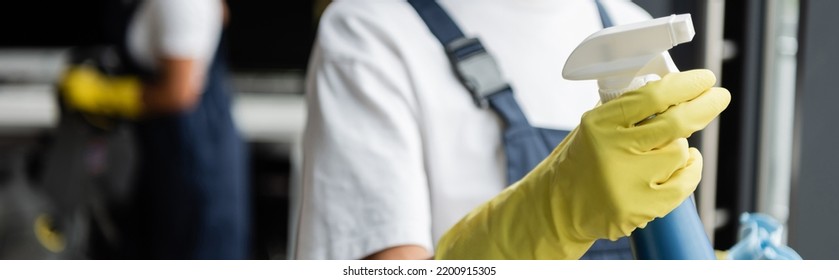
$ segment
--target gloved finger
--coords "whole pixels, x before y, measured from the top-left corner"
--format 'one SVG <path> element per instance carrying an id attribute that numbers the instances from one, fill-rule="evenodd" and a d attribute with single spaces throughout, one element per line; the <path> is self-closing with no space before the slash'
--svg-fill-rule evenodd
<path id="1" fill-rule="evenodd" d="M 643 122 L 635 127 L 626 129 L 626 133 L 632 133 L 636 139 L 637 148 L 643 151 L 649 151 L 673 141 L 679 138 L 686 138 L 695 132 L 704 128 L 726 108 L 730 101 L 730 94 L 725 88 L 712 88 L 693 100 L 679 104 L 652 118 Z"/>
<path id="2" fill-rule="evenodd" d="M 689 151 L 689 145 L 687 139 L 682 138 L 674 141 L 662 147 L 646 152 L 639 154 L 635 157 L 624 161 L 625 164 L 644 167 L 636 170 L 632 176 L 638 178 L 641 183 L 630 186 L 621 186 L 619 191 L 624 194 L 612 196 L 614 200 L 609 203 L 613 205 L 620 205 L 625 202 L 627 197 L 637 197 L 632 201 L 639 200 L 650 200 L 640 202 L 645 206 L 653 200 L 658 200 L 658 186 L 670 180 L 672 176 L 685 167 L 691 159 L 692 156 Z M 643 211 L 636 213 L 629 211 L 618 211 L 625 215 L 636 214 L 640 216 L 628 217 L 624 217 L 617 220 L 630 221 L 629 225 L 635 226 L 641 220 L 655 218 L 648 212 Z M 626 230 L 626 224 L 619 226 L 619 227 Z M 626 184 L 621 182 L 617 182 L 617 184 Z"/>
<path id="3" fill-rule="evenodd" d="M 671 73 L 665 76 L 661 80 L 651 82 L 637 90 L 631 91 L 614 100 L 603 105 L 605 107 L 615 107 L 608 110 L 617 110 L 622 113 L 623 120 L 621 124 L 628 127 L 642 121 L 650 116 L 664 111 L 671 107 L 691 100 L 699 96 L 715 84 L 716 78 L 712 72 L 708 70 L 691 70 L 691 71 Z"/>
<path id="4" fill-rule="evenodd" d="M 643 152 L 639 158 L 632 164 L 642 164 L 649 167 L 645 171 L 645 176 L 650 176 L 648 179 L 653 183 L 662 183 L 668 181 L 673 174 L 678 170 L 684 167 L 690 159 L 691 155 L 689 152 L 689 144 L 686 138 L 678 138 L 672 142 L 650 151 Z"/>
<path id="5" fill-rule="evenodd" d="M 656 190 L 655 200 L 649 201 L 662 207 L 656 209 L 668 209 L 667 213 L 656 213 L 659 217 L 668 214 L 670 210 L 674 209 L 692 194 L 698 185 L 701 179 L 703 161 L 701 153 L 695 148 L 688 149 L 690 155 L 686 165 L 682 168 L 674 172 L 667 182 L 652 184 L 651 187 Z"/>

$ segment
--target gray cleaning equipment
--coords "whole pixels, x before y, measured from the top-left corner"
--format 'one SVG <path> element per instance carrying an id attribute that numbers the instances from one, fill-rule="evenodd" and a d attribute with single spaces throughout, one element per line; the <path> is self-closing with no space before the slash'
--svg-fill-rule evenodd
<path id="1" fill-rule="evenodd" d="M 668 52 L 673 46 L 691 41 L 695 34 L 690 14 L 680 14 L 627 25 L 621 25 L 603 29 L 589 36 L 572 52 L 563 69 L 563 78 L 570 80 L 597 80 L 602 104 L 606 103 L 626 92 L 634 90 L 669 73 L 678 71 Z M 636 230 L 631 234 L 631 243 L 636 259 L 716 259 L 713 248 L 706 234 L 691 196 L 666 216 L 651 221 L 645 228 Z"/>

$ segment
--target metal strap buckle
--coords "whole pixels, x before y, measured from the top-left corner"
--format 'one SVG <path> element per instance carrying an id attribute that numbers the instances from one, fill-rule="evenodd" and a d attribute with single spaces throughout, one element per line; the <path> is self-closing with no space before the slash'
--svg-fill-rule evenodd
<path id="1" fill-rule="evenodd" d="M 457 76 L 471 94 L 477 106 L 484 108 L 487 104 L 486 97 L 510 87 L 501 74 L 497 63 L 493 56 L 488 53 L 477 38 L 460 38 L 446 45 L 446 52 Z"/>

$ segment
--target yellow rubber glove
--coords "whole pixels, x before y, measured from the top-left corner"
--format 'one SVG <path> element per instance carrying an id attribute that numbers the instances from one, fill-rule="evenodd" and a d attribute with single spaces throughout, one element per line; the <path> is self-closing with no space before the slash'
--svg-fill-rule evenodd
<path id="1" fill-rule="evenodd" d="M 470 213 L 444 234 L 436 247 L 436 259 L 579 259 L 596 240 L 605 238 L 613 240 L 628 235 L 637 228 L 642 228 L 654 218 L 666 215 L 686 199 L 695 189 L 701 177 L 702 161 L 700 153 L 696 149 L 688 147 L 686 137 L 703 128 L 727 107 L 731 97 L 726 89 L 712 87 L 715 82 L 714 74 L 706 69 L 670 74 L 635 91 L 629 92 L 584 114 L 580 124 L 550 155 L 525 177 Z M 656 118 L 644 120 L 656 113 Z"/>
<path id="2" fill-rule="evenodd" d="M 65 101 L 73 108 L 86 113 L 97 115 L 112 116 L 133 119 L 139 116 L 142 109 L 141 102 L 141 83 L 137 78 L 125 76 L 117 77 L 106 76 L 95 68 L 87 65 L 72 66 L 65 72 L 60 84 L 62 95 Z"/>

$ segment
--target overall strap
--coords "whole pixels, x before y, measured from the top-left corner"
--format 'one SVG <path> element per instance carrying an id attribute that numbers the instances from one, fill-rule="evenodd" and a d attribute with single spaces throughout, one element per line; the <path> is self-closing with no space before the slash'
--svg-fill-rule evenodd
<path id="1" fill-rule="evenodd" d="M 605 8 L 601 2 L 601 0 L 594 0 L 598 10 L 603 28 L 606 28 L 614 26 L 613 25 L 611 18 Z"/>
<path id="2" fill-rule="evenodd" d="M 466 37 L 458 26 L 435 0 L 408 0 L 428 27 L 431 32 L 441 43 L 444 47 L 455 74 L 470 93 L 476 105 L 483 108 L 488 104 L 495 110 L 508 126 L 530 125 L 514 97 L 512 89 L 502 75 L 495 59 L 487 51 L 479 39 Z"/>
<path id="3" fill-rule="evenodd" d="M 467 38 L 447 12 L 434 0 L 408 0 L 409 4 L 413 7 L 432 33 L 444 47 L 450 63 L 457 77 L 470 93 L 476 105 L 484 109 L 488 103 L 498 114 L 508 127 L 523 126 L 530 125 L 515 98 L 513 90 L 501 74 L 498 64 L 492 55 L 488 53 L 478 38 Z M 612 22 L 600 0 L 595 0 L 603 27 L 612 27 Z"/>

